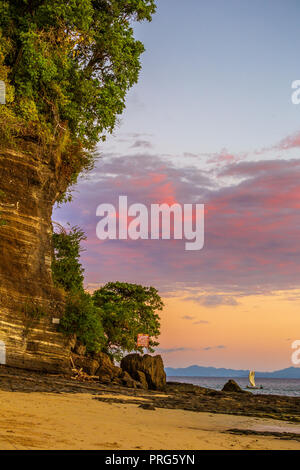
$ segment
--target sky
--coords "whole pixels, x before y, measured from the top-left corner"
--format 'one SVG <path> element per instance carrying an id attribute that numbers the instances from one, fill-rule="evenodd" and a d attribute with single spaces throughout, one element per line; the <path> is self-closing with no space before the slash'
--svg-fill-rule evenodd
<path id="1" fill-rule="evenodd" d="M 87 235 L 81 260 L 85 269 L 86 287 L 91 291 L 109 281 L 135 282 L 156 287 L 167 305 L 161 315 L 162 325 L 158 353 L 162 354 L 166 366 L 181 367 L 194 365 L 263 370 L 273 370 L 291 366 L 292 342 L 300 338 L 300 185 L 300 106 L 292 103 L 292 82 L 300 78 L 298 54 L 300 47 L 299 23 L 300 3 L 295 0 L 157 0 L 158 8 L 152 22 L 135 25 L 135 36 L 145 44 L 139 83 L 128 93 L 127 106 L 114 132 L 99 149 L 100 156 L 93 171 L 80 179 L 73 192 L 73 202 L 53 211 L 53 220 L 61 223 L 81 226 Z M 129 204 L 204 204 L 205 208 L 204 248 L 198 251 L 185 251 L 184 240 L 99 240 L 96 235 L 98 205 L 104 203 L 113 204 L 118 210 L 118 197 L 127 195 Z"/>

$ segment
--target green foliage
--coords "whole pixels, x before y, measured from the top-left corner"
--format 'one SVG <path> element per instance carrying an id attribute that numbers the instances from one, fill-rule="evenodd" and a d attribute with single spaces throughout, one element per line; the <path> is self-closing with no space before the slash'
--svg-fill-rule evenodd
<path id="1" fill-rule="evenodd" d="M 53 233 L 53 237 L 54 255 L 52 265 L 52 274 L 55 285 L 64 289 L 67 294 L 65 311 L 60 323 L 60 330 L 68 336 L 75 334 L 80 341 L 87 346 L 87 350 L 91 352 L 96 352 L 102 349 L 106 341 L 103 330 L 100 309 L 95 306 L 93 301 L 91 295 L 84 291 L 83 282 L 83 269 L 80 262 L 81 242 L 86 239 L 84 232 L 77 226 L 73 227 L 67 232 L 63 227 L 59 226 L 59 231 Z"/>
<path id="2" fill-rule="evenodd" d="M 159 344 L 156 340 L 160 333 L 160 320 L 157 311 L 161 311 L 164 305 L 156 289 L 152 287 L 144 287 L 140 285 L 117 282 L 111 282 L 93 293 L 93 298 L 97 307 L 101 308 L 103 326 L 107 339 L 109 352 L 113 354 L 115 358 L 120 359 L 126 351 L 138 350 L 142 352 L 144 348 L 137 348 L 137 335 L 141 333 L 150 335 L 149 351 L 154 352 L 153 347 Z"/>
<path id="3" fill-rule="evenodd" d="M 52 236 L 54 251 L 54 255 L 52 263 L 52 273 L 55 286 L 62 287 L 65 291 L 74 291 L 83 290 L 84 270 L 80 262 L 81 242 L 86 239 L 84 232 L 79 227 L 74 226 L 68 232 L 60 226 L 59 232 L 54 232 Z"/>
<path id="4" fill-rule="evenodd" d="M 66 301 L 66 308 L 65 313 L 60 323 L 60 330 L 67 335 L 76 334 L 78 339 L 86 346 L 89 352 L 98 352 L 102 350 L 106 342 L 101 319 L 101 313 L 100 309 L 96 307 L 90 294 L 83 291 L 75 291 L 68 294 Z"/>
<path id="5" fill-rule="evenodd" d="M 149 349 L 153 353 L 153 347 L 158 345 L 157 339 L 160 333 L 160 321 L 157 311 L 162 311 L 163 303 L 156 289 L 152 287 L 144 287 L 140 285 L 116 282 L 108 284 L 94 292 L 93 296 L 84 291 L 83 282 L 83 269 L 80 263 L 81 241 L 86 239 L 83 231 L 77 227 L 73 227 L 68 232 L 61 227 L 58 233 L 53 233 L 54 259 L 52 265 L 53 278 L 56 285 L 63 288 L 67 294 L 65 312 L 60 324 L 60 330 L 68 336 L 76 334 L 78 339 L 86 346 L 88 351 L 92 352 L 105 351 L 119 361 L 125 352 L 136 350 L 143 352 L 142 348 L 137 346 L 137 337 L 139 333 L 149 334 L 150 338 Z"/>
<path id="6" fill-rule="evenodd" d="M 140 56 L 144 49 L 143 44 L 134 38 L 132 23 L 136 21 L 150 20 L 155 10 L 155 0 L 71 0 L 64 2 L 60 0 L 7 0 L 0 2 L 0 79 L 5 80 L 7 87 L 7 105 L 0 108 L 0 126 L 4 126 L 9 118 L 12 122 L 15 117 L 16 128 L 26 126 L 41 139 L 58 147 L 67 168 L 66 172 L 73 181 L 81 170 L 92 166 L 94 145 L 114 129 L 118 117 L 124 110 L 126 93 L 133 84 L 137 82 L 140 69 Z"/>

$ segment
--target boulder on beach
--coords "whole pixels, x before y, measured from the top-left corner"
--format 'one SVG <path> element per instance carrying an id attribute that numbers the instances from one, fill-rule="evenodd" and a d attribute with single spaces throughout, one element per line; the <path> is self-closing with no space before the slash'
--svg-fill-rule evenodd
<path id="1" fill-rule="evenodd" d="M 120 377 L 122 373 L 122 369 L 114 365 L 112 361 L 108 355 L 102 352 L 98 352 L 100 353 L 94 354 L 94 358 L 97 360 L 99 365 L 96 374 L 101 382 L 108 383 Z"/>
<path id="2" fill-rule="evenodd" d="M 76 369 L 81 370 L 81 369 L 87 374 L 91 376 L 95 376 L 96 372 L 99 367 L 99 362 L 93 358 L 86 356 L 81 356 L 74 353 L 71 355 L 73 362 L 73 363 Z"/>
<path id="3" fill-rule="evenodd" d="M 227 392 L 231 392 L 244 393 L 244 389 L 243 391 L 241 388 L 234 380 L 230 379 L 224 386 L 222 390 L 223 391 Z"/>
<path id="4" fill-rule="evenodd" d="M 149 389 L 156 390 L 165 390 L 166 384 L 166 374 L 165 374 L 163 361 L 160 355 L 152 356 L 147 354 L 143 356 L 136 354 L 130 354 L 124 357 L 121 362 L 121 366 L 122 370 L 127 372 L 132 378 L 138 381 L 142 381 L 143 379 L 142 372 L 144 375 Z"/>

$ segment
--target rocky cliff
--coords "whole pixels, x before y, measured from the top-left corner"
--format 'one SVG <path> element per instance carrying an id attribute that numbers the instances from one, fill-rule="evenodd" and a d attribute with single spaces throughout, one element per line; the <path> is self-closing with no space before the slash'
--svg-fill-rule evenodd
<path id="1" fill-rule="evenodd" d="M 52 207 L 58 195 L 62 190 L 63 181 L 58 178 L 58 171 L 53 163 L 40 155 L 37 151 L 17 151 L 0 148 L 0 217 L 7 223 L 0 227 L 0 362 L 16 367 L 54 372 L 66 370 L 69 364 L 69 349 L 63 336 L 57 332 L 57 327 L 53 322 L 53 318 L 59 318 L 63 310 L 63 295 L 53 287 L 51 273 L 51 221 Z"/>

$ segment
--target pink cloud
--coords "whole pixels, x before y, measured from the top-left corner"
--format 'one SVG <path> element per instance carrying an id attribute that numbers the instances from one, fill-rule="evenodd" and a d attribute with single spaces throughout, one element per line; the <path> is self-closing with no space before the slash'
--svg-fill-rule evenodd
<path id="1" fill-rule="evenodd" d="M 210 154 L 208 159 L 207 161 L 208 163 L 223 164 L 221 165 L 239 161 L 241 158 L 245 158 L 246 154 L 242 155 L 244 156 L 234 154 L 229 152 L 225 149 L 222 149 L 219 153 Z"/>
<path id="2" fill-rule="evenodd" d="M 281 140 L 277 146 L 274 148 L 277 148 L 283 150 L 300 147 L 300 131 L 297 132 Z"/>
<path id="3" fill-rule="evenodd" d="M 208 177 L 205 171 L 195 167 L 179 168 L 157 155 L 140 156 L 114 157 L 101 160 L 88 181 L 81 181 L 74 202 L 55 213 L 55 219 L 80 225 L 86 232 L 88 237 L 82 257 L 86 271 L 87 282 L 94 284 L 117 279 L 156 285 L 161 290 L 183 283 L 209 289 L 250 292 L 262 289 L 289 288 L 300 285 L 300 225 L 299 221 L 300 197 L 299 179 L 300 175 L 300 160 L 275 160 L 252 162 L 247 161 L 228 163 L 218 172 L 222 178 L 231 176 L 230 184 L 219 187 L 220 183 Z M 206 205 L 204 249 L 198 252 L 186 252 L 183 240 L 101 241 L 96 238 L 96 207 L 104 201 L 117 205 L 119 195 L 127 195 L 129 204 L 139 202 L 149 206 L 153 203 L 202 203 Z"/>

